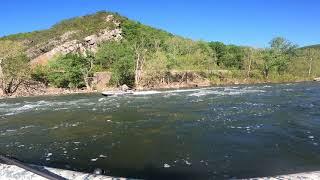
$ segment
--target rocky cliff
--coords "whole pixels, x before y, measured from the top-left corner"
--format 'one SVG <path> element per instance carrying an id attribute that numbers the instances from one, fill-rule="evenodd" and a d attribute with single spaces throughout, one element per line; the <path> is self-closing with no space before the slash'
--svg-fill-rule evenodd
<path id="1" fill-rule="evenodd" d="M 105 18 L 105 22 L 112 22 L 115 28 L 113 29 L 108 28 L 100 30 L 98 33 L 90 35 L 82 39 L 78 40 L 76 39 L 72 40 L 70 37 L 75 34 L 79 33 L 79 31 L 69 31 L 60 36 L 59 40 L 52 39 L 48 44 L 39 45 L 27 50 L 28 55 L 32 60 L 30 62 L 32 66 L 41 65 L 45 65 L 48 61 L 52 59 L 58 55 L 64 55 L 70 53 L 79 53 L 84 55 L 88 52 L 96 52 L 99 44 L 103 42 L 110 41 L 120 41 L 122 38 L 122 30 L 120 27 L 120 22 L 114 19 L 114 15 L 109 15 Z"/>

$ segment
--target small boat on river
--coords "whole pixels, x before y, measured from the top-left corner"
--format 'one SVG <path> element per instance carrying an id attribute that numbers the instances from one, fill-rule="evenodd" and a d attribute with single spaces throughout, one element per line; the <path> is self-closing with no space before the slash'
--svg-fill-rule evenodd
<path id="1" fill-rule="evenodd" d="M 125 85 L 120 86 L 119 89 L 119 90 L 112 91 L 108 91 L 102 92 L 102 95 L 105 96 L 120 96 L 129 95 L 133 95 L 134 93 L 135 92 L 128 87 L 128 86 L 124 84 Z"/>

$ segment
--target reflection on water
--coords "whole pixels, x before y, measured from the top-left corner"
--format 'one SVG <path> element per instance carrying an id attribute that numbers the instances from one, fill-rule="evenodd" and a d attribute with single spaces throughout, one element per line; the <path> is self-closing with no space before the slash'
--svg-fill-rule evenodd
<path id="1" fill-rule="evenodd" d="M 0 151 L 29 163 L 67 169 L 89 172 L 96 168 L 103 168 L 108 175 L 138 178 L 151 178 L 190 179 L 215 178 L 224 179 L 263 176 L 320 169 L 320 149 L 319 145 L 320 129 L 320 86 L 316 83 L 223 87 L 181 90 L 141 92 L 133 96 L 111 97 L 103 97 L 99 94 L 11 99 L 0 101 Z"/>

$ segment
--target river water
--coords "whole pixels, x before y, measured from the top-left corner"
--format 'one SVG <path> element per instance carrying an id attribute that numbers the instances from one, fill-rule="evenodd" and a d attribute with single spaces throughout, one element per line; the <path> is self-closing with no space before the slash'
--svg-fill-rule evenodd
<path id="1" fill-rule="evenodd" d="M 220 179 L 256 177 L 308 171 L 320 170 L 320 83 L 299 83 L 297 84 L 258 85 L 204 88 L 200 89 L 157 91 L 144 92 L 133 96 L 113 97 L 104 97 L 99 94 L 75 95 L 52 97 L 37 97 L 0 100 L 0 152 L 17 158 L 27 163 L 86 172 L 91 172 L 96 168 L 102 168 L 107 175 L 136 178 L 155 179 Z"/>

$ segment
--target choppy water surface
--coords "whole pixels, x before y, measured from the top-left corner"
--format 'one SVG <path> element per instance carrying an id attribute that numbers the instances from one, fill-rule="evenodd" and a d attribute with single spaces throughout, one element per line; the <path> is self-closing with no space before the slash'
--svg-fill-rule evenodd
<path id="1" fill-rule="evenodd" d="M 320 170 L 320 84 L 315 83 L 221 87 L 202 89 L 148 92 L 126 97 L 103 97 L 99 94 L 52 97 L 22 98 L 16 99 L 0 100 L 0 151 L 28 163 L 81 171 L 91 172 L 96 168 L 103 168 L 108 175 L 137 178 L 156 179 L 189 179 L 242 178 L 272 175 L 315 170 Z"/>

